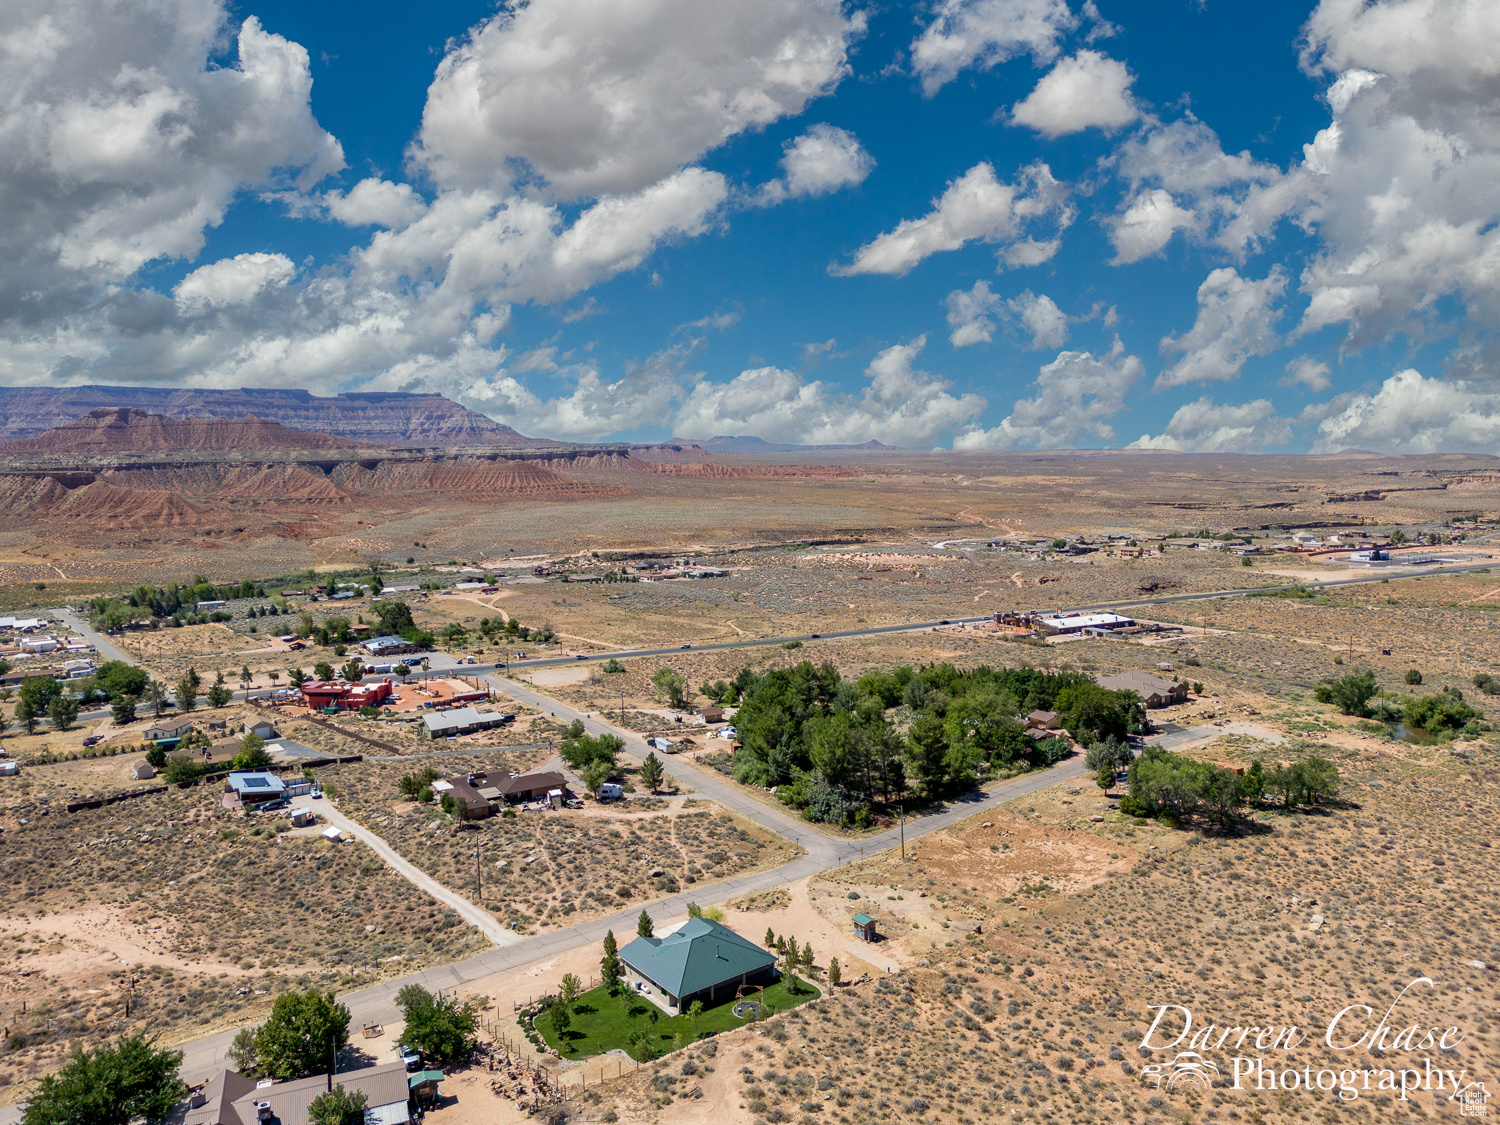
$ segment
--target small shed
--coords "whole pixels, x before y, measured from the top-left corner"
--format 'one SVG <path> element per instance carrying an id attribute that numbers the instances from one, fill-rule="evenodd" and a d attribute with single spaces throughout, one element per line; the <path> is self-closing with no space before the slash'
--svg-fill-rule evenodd
<path id="1" fill-rule="evenodd" d="M 870 916 L 864 913 L 853 915 L 852 922 L 855 934 L 865 941 L 870 942 L 880 941 L 881 936 L 877 930 L 877 920 Z"/>
<path id="2" fill-rule="evenodd" d="M 4 761 L 0 761 L 0 776 L 12 776 L 18 774 L 20 769 L 19 763 L 13 760 L 8 760 Z"/>
<path id="3" fill-rule="evenodd" d="M 336 827 L 331 826 L 323 831 L 322 836 L 332 842 L 340 842 L 342 838 L 340 830 Z"/>
<path id="4" fill-rule="evenodd" d="M 245 724 L 245 734 L 253 734 L 267 740 L 277 737 L 277 732 L 273 724 L 267 720 L 261 719 Z"/>
<path id="5" fill-rule="evenodd" d="M 298 828 L 305 827 L 311 825 L 313 821 L 313 814 L 311 810 L 307 808 L 298 808 L 291 811 L 289 818 L 292 825 Z"/>
<path id="6" fill-rule="evenodd" d="M 706 724 L 712 724 L 724 721 L 724 709 L 720 706 L 714 705 L 712 706 L 707 706 L 699 710 L 698 714 L 703 719 Z"/>
<path id="7" fill-rule="evenodd" d="M 147 780 L 152 779 L 156 776 L 156 772 L 153 766 L 147 760 L 142 760 L 134 764 L 132 771 L 133 780 Z"/>

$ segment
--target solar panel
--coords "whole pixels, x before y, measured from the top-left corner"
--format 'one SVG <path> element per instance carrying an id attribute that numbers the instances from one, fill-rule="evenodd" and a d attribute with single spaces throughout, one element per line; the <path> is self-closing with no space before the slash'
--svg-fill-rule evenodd
<path id="1" fill-rule="evenodd" d="M 248 788 L 265 788 L 269 786 L 269 782 L 265 779 L 261 778 L 247 778 L 242 780 L 242 784 Z"/>

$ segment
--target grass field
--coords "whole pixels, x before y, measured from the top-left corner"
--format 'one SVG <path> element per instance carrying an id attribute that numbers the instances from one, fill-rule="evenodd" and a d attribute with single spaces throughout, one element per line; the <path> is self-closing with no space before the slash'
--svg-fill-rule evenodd
<path id="1" fill-rule="evenodd" d="M 685 1044 L 709 1033 L 721 1033 L 744 1025 L 747 1021 L 733 1015 L 733 998 L 711 1008 L 705 1008 L 696 1021 L 685 1015 L 666 1017 L 649 1001 L 624 990 L 613 996 L 605 986 L 583 993 L 574 1004 L 571 1023 L 562 1036 L 567 1046 L 560 1048 L 558 1038 L 545 1014 L 536 1020 L 536 1028 L 548 1044 L 570 1058 L 587 1057 L 622 1048 L 639 1061 L 643 1058 L 640 1047 L 630 1041 L 637 1031 L 646 1031 L 652 1056 L 676 1049 L 680 1036 Z M 817 986 L 790 975 L 755 996 L 766 1004 L 766 1015 L 784 1012 L 823 995 Z"/>

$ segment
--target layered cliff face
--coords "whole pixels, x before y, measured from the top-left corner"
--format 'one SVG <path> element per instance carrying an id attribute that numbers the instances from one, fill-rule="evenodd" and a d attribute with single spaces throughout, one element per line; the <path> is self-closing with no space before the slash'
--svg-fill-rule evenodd
<path id="1" fill-rule="evenodd" d="M 241 418 L 174 418 L 126 407 L 95 409 L 82 417 L 31 437 L 0 444 L 0 455 L 20 454 L 95 455 L 144 452 L 255 452 L 359 448 L 360 443 L 326 434 L 299 431 L 252 415 Z"/>
<path id="2" fill-rule="evenodd" d="M 411 394 L 399 392 L 357 392 L 324 397 L 306 391 L 246 388 L 235 390 L 89 386 L 69 388 L 33 387 L 0 387 L 0 439 L 24 439 L 69 423 L 96 410 L 124 408 L 176 418 L 253 416 L 297 430 L 331 435 L 364 444 L 400 447 L 519 446 L 549 446 L 557 443 L 528 439 L 514 430 L 436 394 Z"/>

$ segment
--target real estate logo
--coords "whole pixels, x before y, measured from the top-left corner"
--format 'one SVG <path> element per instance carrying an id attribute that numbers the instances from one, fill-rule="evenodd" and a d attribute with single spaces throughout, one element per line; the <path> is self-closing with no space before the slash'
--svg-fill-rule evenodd
<path id="1" fill-rule="evenodd" d="M 1390 1055 L 1411 1056 L 1390 1067 L 1292 1067 L 1287 1053 L 1311 1041 L 1297 1025 L 1201 1025 L 1190 1008 L 1177 1004 L 1151 1005 L 1148 1010 L 1156 1013 L 1139 1046 L 1144 1052 L 1175 1052 L 1170 1062 L 1143 1065 L 1138 1076 L 1144 1084 L 1168 1091 L 1196 1088 L 1206 1093 L 1217 1083 L 1234 1089 L 1325 1094 L 1336 1091 L 1339 1099 L 1351 1103 L 1364 1094 L 1385 1093 L 1405 1102 L 1416 1092 L 1430 1092 L 1457 1103 L 1461 1117 L 1487 1117 L 1489 1096 L 1482 1082 L 1471 1080 L 1467 1070 L 1436 1066 L 1431 1053 L 1449 1054 L 1466 1038 L 1457 1026 L 1431 1026 L 1429 1021 L 1407 1022 L 1395 1012 L 1413 987 L 1435 985 L 1430 978 L 1418 977 L 1406 984 L 1377 1021 L 1373 1006 L 1355 1003 L 1342 1009 L 1329 1022 L 1321 1037 L 1324 1045 L 1338 1057 L 1361 1047 L 1381 1060 Z M 1228 1056 L 1215 1062 L 1208 1055 L 1219 1051 Z"/>

